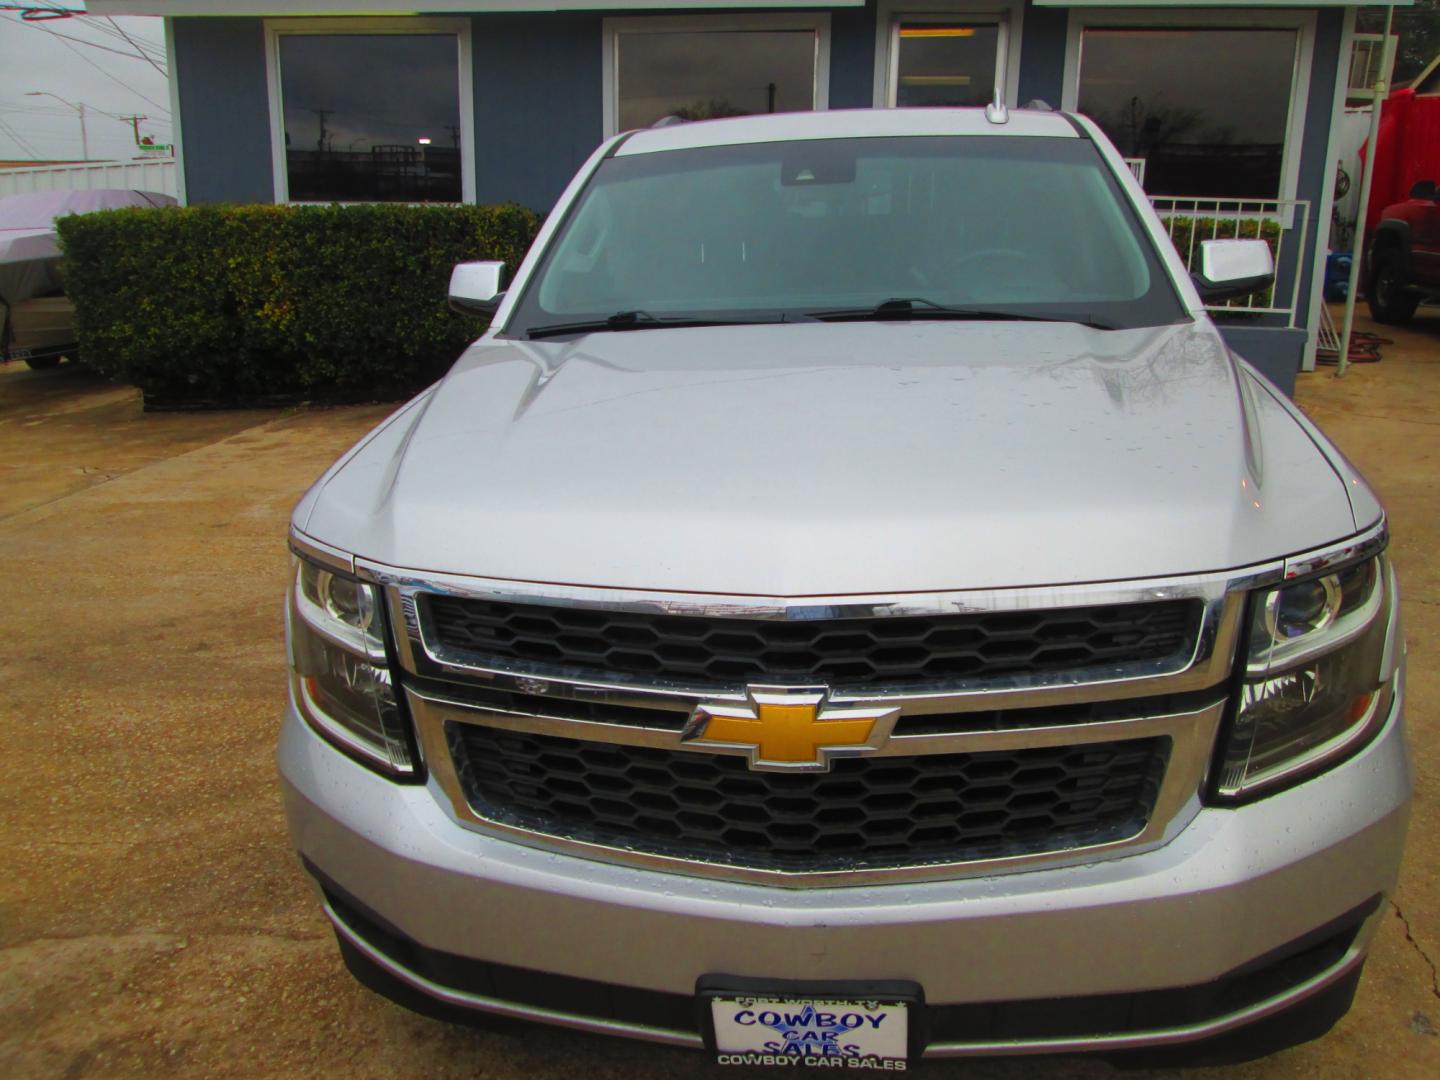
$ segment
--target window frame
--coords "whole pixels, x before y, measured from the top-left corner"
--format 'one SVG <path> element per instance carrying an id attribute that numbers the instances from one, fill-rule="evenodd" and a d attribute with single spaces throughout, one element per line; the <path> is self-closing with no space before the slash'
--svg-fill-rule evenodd
<path id="1" fill-rule="evenodd" d="M 625 34 L 691 32 L 809 31 L 815 34 L 813 112 L 828 111 L 829 101 L 831 34 L 831 19 L 828 12 L 803 10 L 790 12 L 759 12 L 755 13 L 631 16 L 604 18 L 602 26 L 602 109 L 604 138 L 608 139 L 619 133 L 618 125 L 620 64 L 619 59 L 620 37 Z"/>
<path id="2" fill-rule="evenodd" d="M 949 20 L 983 22 L 993 21 L 999 24 L 996 58 L 997 81 L 1003 88 L 1005 103 L 1013 107 L 1018 106 L 1024 0 L 880 0 L 877 8 L 874 71 L 873 106 L 879 108 L 895 108 L 898 95 L 898 57 L 900 24 L 904 19 L 913 18 L 923 21 L 942 21 Z"/>
<path id="3" fill-rule="evenodd" d="M 311 205 L 330 205 L 304 200 L 290 200 L 284 129 L 284 107 L 280 63 L 280 38 L 289 35 L 314 36 L 353 36 L 454 35 L 457 40 L 457 65 L 461 143 L 462 204 L 474 204 L 476 200 L 476 163 L 474 117 L 473 56 L 470 19 L 400 16 L 394 17 L 338 18 L 277 18 L 264 20 L 267 91 L 269 112 L 274 200 L 276 204 Z M 374 205 L 364 199 L 348 205 Z M 455 205 L 447 202 L 426 205 Z"/>
<path id="4" fill-rule="evenodd" d="M 1316 11 L 1287 8 L 1247 8 L 1242 11 L 1216 10 L 1158 11 L 1152 8 L 1076 9 L 1071 10 L 1066 46 L 1061 108 L 1071 112 L 1078 111 L 1079 86 L 1083 59 L 1083 33 L 1086 28 L 1130 27 L 1147 29 L 1242 30 L 1288 30 L 1296 32 L 1296 50 L 1291 75 L 1289 110 L 1284 135 L 1279 189 L 1272 198 L 1281 202 L 1298 199 L 1299 171 L 1315 45 Z M 1147 197 L 1165 197 L 1167 192 L 1146 192 Z M 1289 213 L 1285 212 L 1283 226 L 1290 227 Z"/>

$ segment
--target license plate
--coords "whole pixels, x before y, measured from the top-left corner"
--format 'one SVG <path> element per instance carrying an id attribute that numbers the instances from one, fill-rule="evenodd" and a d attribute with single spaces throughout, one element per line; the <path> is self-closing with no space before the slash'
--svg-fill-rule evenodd
<path id="1" fill-rule="evenodd" d="M 757 996 L 715 994 L 709 998 L 716 1051 L 720 1065 L 771 1066 L 796 1066 L 905 1071 L 909 1041 L 909 1009 L 907 1001 L 821 998 L 779 995 Z"/>
<path id="2" fill-rule="evenodd" d="M 11 360 L 20 360 L 29 359 L 32 354 L 32 350 L 28 348 L 13 347 L 8 350 L 8 355 Z"/>

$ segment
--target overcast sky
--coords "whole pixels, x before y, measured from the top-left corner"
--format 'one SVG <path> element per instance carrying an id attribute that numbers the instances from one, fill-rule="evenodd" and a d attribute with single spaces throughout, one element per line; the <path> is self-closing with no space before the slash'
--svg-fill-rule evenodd
<path id="1" fill-rule="evenodd" d="M 0 160 L 81 159 L 81 134 L 77 111 L 50 97 L 27 97 L 29 91 L 44 91 L 85 107 L 90 157 L 97 160 L 124 160 L 136 155 L 131 127 L 112 116 L 146 115 L 140 130 L 162 144 L 172 141 L 167 78 L 152 64 L 133 55 L 137 50 L 121 34 L 127 34 L 163 68 L 165 64 L 163 22 L 160 18 L 118 17 L 112 21 L 88 16 L 24 23 L 16 12 L 0 11 Z M 51 6 L 82 7 L 76 0 L 52 0 Z"/>

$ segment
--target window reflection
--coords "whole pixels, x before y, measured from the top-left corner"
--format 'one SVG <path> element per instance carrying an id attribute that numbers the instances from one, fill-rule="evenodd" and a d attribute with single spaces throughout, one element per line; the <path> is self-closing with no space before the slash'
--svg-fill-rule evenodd
<path id="1" fill-rule="evenodd" d="M 278 38 L 289 198 L 296 201 L 462 201 L 458 44 L 454 34 L 419 35 L 375 34 L 325 35 L 284 34 Z"/>
<path id="2" fill-rule="evenodd" d="M 1092 117 L 1127 157 L 1145 159 L 1145 189 L 1154 194 L 1227 198 L 1278 198 L 1280 193 L 1284 140 L 1289 117 L 1297 35 L 1292 29 L 1192 29 L 1086 28 L 1083 37 L 1078 110 Z"/>
<path id="3" fill-rule="evenodd" d="M 920 23 L 907 21 L 899 24 L 895 101 L 898 106 L 980 106 L 991 102 L 994 90 L 999 29 L 997 24 L 953 23 Z"/>
<path id="4" fill-rule="evenodd" d="M 622 32 L 618 39 L 618 123 L 620 130 L 647 127 L 667 115 L 692 120 L 742 115 L 813 110 L 817 35 L 811 30 L 741 31 Z"/>

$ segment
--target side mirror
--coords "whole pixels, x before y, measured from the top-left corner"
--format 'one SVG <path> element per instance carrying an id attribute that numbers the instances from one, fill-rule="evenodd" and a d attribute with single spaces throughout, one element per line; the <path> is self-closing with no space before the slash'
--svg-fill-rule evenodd
<path id="1" fill-rule="evenodd" d="M 449 304 L 453 311 L 469 315 L 493 315 L 504 296 L 502 282 L 505 264 L 497 261 L 477 261 L 457 264 L 452 271 L 448 293 Z"/>
<path id="2" fill-rule="evenodd" d="M 1191 275 L 1203 301 L 1209 303 L 1241 297 L 1272 285 L 1275 275 L 1274 261 L 1268 243 L 1262 239 L 1202 240 L 1200 269 Z"/>

